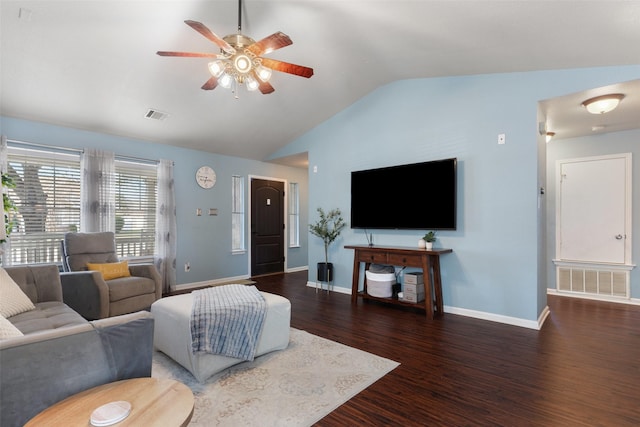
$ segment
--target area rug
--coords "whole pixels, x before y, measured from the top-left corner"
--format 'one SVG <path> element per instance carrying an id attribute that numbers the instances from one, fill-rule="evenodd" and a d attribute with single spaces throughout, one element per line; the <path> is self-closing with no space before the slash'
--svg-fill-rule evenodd
<path id="1" fill-rule="evenodd" d="M 152 377 L 176 379 L 190 387 L 195 397 L 195 408 L 190 426 L 310 426 L 398 366 L 397 362 L 292 328 L 288 348 L 261 356 L 250 362 L 243 362 L 213 376 L 204 384 L 199 384 L 188 371 L 162 353 L 154 352 Z"/>

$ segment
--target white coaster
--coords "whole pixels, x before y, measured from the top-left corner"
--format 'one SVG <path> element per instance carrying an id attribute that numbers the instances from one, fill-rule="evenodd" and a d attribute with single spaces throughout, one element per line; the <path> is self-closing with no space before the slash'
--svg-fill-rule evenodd
<path id="1" fill-rule="evenodd" d="M 114 401 L 101 406 L 92 412 L 90 419 L 91 426 L 98 426 L 98 427 L 111 425 L 121 421 L 127 417 L 131 411 L 131 404 L 126 401 Z"/>

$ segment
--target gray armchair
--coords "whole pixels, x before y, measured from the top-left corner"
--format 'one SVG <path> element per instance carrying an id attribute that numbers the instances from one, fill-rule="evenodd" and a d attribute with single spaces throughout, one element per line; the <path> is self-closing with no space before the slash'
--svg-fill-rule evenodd
<path id="1" fill-rule="evenodd" d="M 62 242 L 63 272 L 61 278 L 64 299 L 66 303 L 85 318 L 91 320 L 99 319 L 148 309 L 154 301 L 162 297 L 162 278 L 153 264 L 137 264 L 129 266 L 130 276 L 104 280 L 101 272 L 88 270 L 87 263 L 94 263 L 101 264 L 118 262 L 115 245 L 115 236 L 113 232 L 96 232 L 94 233 L 66 233 Z"/>

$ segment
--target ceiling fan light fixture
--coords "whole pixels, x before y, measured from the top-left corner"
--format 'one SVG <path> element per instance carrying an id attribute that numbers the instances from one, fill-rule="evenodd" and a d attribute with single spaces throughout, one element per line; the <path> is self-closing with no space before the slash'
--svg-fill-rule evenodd
<path id="1" fill-rule="evenodd" d="M 231 88 L 233 77 L 228 74 L 224 73 L 220 78 L 219 80 L 220 86 L 221 86 L 227 89 Z"/>
<path id="2" fill-rule="evenodd" d="M 602 114 L 607 113 L 615 109 L 619 105 L 620 101 L 624 98 L 624 94 L 609 94 L 595 97 L 583 101 L 581 105 L 585 107 L 589 113 L 594 114 Z"/>
<path id="3" fill-rule="evenodd" d="M 225 69 L 225 63 L 221 60 L 217 60 L 209 63 L 208 66 L 209 71 L 213 76 L 218 78 L 221 76 Z"/>
<path id="4" fill-rule="evenodd" d="M 256 67 L 256 71 L 258 78 L 264 82 L 265 82 L 269 81 L 272 74 L 272 70 L 263 66 L 260 65 Z"/>
<path id="5" fill-rule="evenodd" d="M 243 54 L 239 55 L 237 55 L 234 60 L 234 66 L 237 71 L 242 74 L 246 74 L 247 73 L 251 70 L 252 66 L 252 62 L 248 56 Z"/>
<path id="6" fill-rule="evenodd" d="M 248 91 L 255 91 L 257 88 L 258 90 L 259 85 L 255 78 L 254 78 L 251 76 L 247 76 L 245 79 L 246 86 Z"/>

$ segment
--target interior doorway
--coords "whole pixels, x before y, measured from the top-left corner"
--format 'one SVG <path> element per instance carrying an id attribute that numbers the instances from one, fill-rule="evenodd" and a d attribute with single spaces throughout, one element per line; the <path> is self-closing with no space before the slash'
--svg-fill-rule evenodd
<path id="1" fill-rule="evenodd" d="M 252 178 L 251 182 L 250 243 L 250 251 L 251 255 L 250 268 L 251 276 L 256 276 L 284 272 L 285 256 L 285 224 L 284 219 L 285 197 L 285 182 L 256 178 Z"/>

